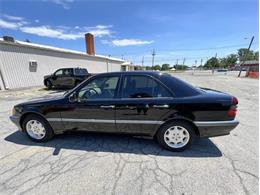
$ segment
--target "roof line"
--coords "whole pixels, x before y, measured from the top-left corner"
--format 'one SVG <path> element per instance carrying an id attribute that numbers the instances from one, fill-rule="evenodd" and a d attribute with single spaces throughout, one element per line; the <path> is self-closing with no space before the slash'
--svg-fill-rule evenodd
<path id="1" fill-rule="evenodd" d="M 109 57 L 100 55 L 93 55 L 93 56 L 86 53 L 80 51 L 72 50 L 61 48 L 45 45 L 38 44 L 34 43 L 25 42 L 23 41 L 15 40 L 15 42 L 4 41 L 3 38 L 0 38 L 0 43 L 11 45 L 15 45 L 20 46 L 34 48 L 45 50 L 54 51 L 64 53 L 76 54 L 77 55 L 86 56 L 92 58 L 106 59 L 106 60 L 122 62 L 122 63 L 126 61 L 118 58 Z"/>

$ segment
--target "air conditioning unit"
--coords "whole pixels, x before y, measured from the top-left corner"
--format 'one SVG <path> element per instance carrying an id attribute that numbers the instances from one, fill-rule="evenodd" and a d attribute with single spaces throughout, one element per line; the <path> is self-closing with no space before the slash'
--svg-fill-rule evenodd
<path id="1" fill-rule="evenodd" d="M 9 42 L 14 42 L 14 38 L 10 36 L 3 36 L 3 40 Z"/>

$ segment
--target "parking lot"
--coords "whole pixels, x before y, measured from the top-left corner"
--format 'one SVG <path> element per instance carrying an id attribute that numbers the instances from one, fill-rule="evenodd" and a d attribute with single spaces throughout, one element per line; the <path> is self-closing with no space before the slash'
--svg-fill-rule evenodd
<path id="1" fill-rule="evenodd" d="M 197 86 L 212 88 L 233 94 L 239 101 L 238 113 L 237 118 L 240 122 L 239 126 L 228 136 L 197 140 L 190 149 L 181 153 L 175 153 L 164 150 L 157 145 L 153 140 L 137 138 L 132 136 L 80 133 L 59 135 L 47 143 L 35 143 L 31 141 L 12 124 L 8 117 L 11 113 L 11 109 L 15 104 L 40 97 L 48 97 L 62 94 L 62 91 L 49 91 L 39 87 L 20 90 L 0 91 L 0 194 L 117 194 L 121 195 L 132 194 L 196 194 L 200 195 L 207 194 L 258 194 L 258 161 L 259 127 L 258 118 L 259 114 L 258 93 L 258 79 L 237 78 L 235 73 L 219 74 L 212 74 L 203 72 L 187 73 L 175 73 L 176 76 Z"/>

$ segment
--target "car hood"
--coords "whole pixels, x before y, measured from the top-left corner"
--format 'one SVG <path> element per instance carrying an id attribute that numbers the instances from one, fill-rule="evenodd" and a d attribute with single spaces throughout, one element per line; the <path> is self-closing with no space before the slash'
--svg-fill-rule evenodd
<path id="1" fill-rule="evenodd" d="M 45 74 L 44 79 L 52 77 L 52 75 L 46 75 Z"/>
<path id="2" fill-rule="evenodd" d="M 45 98 L 47 97 L 42 97 L 32 100 L 30 100 L 26 102 L 21 103 L 16 105 L 17 107 L 20 106 L 26 106 L 41 105 L 47 104 L 54 103 L 57 101 L 59 101 L 65 98 L 62 96 L 54 96 L 56 97 L 51 97 Z"/>

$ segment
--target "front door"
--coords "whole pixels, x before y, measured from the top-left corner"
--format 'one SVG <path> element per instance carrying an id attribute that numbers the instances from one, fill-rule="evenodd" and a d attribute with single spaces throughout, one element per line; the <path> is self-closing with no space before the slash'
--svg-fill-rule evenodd
<path id="1" fill-rule="evenodd" d="M 174 105 L 172 102 L 172 95 L 168 89 L 167 89 L 152 77 L 144 75 L 127 75 L 123 77 L 123 79 L 121 92 L 122 96 L 120 101 L 116 103 L 116 127 L 119 132 L 124 132 L 137 134 L 150 135 L 163 123 L 163 116 L 172 109 Z"/>
<path id="2" fill-rule="evenodd" d="M 61 117 L 64 125 L 67 130 L 75 130 L 92 131 L 107 132 L 111 132 L 115 131 L 115 104 L 118 100 L 116 99 L 118 86 L 120 78 L 119 76 L 110 76 L 102 77 L 96 76 L 89 81 L 79 89 L 75 92 L 77 97 L 78 101 L 72 103 L 68 101 L 64 107 L 63 111 L 61 113 Z"/>
<path id="3" fill-rule="evenodd" d="M 59 69 L 61 70 L 57 70 L 54 74 L 53 81 L 53 85 L 56 86 L 61 86 L 65 87 L 72 86 L 74 81 L 72 76 L 73 72 L 72 74 L 72 69 Z"/>

